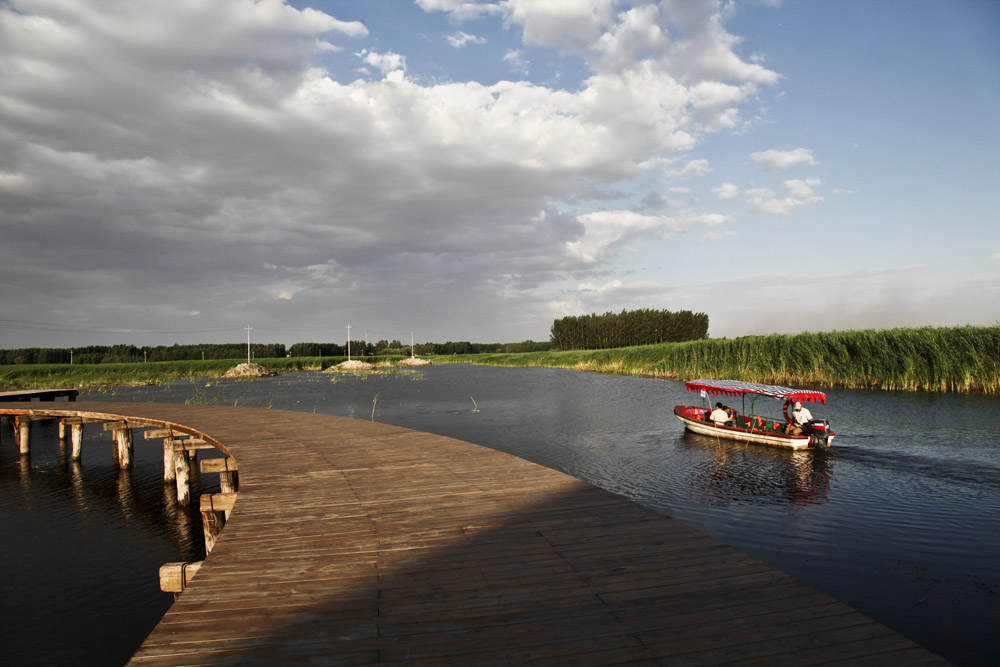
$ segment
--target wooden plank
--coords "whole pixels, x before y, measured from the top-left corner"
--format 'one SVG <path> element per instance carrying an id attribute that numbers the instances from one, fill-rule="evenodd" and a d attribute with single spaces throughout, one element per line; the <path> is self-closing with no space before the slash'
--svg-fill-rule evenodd
<path id="1" fill-rule="evenodd" d="M 215 449 L 213 444 L 201 438 L 185 438 L 183 439 L 172 439 L 170 444 L 172 445 L 175 452 Z"/>
<path id="2" fill-rule="evenodd" d="M 200 472 L 205 473 L 220 473 L 236 471 L 238 470 L 236 461 L 232 456 L 227 458 L 207 459 L 200 461 Z"/>
<path id="3" fill-rule="evenodd" d="M 565 475 L 495 451 L 450 439 L 360 420 L 268 410 L 156 404 L 73 403 L 73 410 L 44 410 L 64 418 L 155 421 L 161 427 L 146 431 L 179 451 L 217 444 L 227 457 L 201 461 L 201 471 L 241 477 L 238 504 L 235 493 L 203 495 L 199 502 L 214 545 L 197 574 L 132 658 L 135 665 L 333 662 L 340 664 L 623 664 L 809 664 L 823 662 L 910 665 L 943 663 L 940 658 L 836 600 L 680 522 Z M 0 406 L 0 414 L 25 414 L 14 403 Z"/>
<path id="4" fill-rule="evenodd" d="M 235 506 L 237 494 L 233 493 L 231 494 L 209 494 L 201 495 L 199 501 L 201 511 L 223 511 L 232 510 Z"/>

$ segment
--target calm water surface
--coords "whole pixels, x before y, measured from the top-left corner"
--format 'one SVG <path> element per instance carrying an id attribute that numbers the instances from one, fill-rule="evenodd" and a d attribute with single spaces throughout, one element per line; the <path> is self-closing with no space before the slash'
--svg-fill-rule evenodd
<path id="1" fill-rule="evenodd" d="M 672 413 L 673 404 L 702 402 L 681 383 L 546 369 L 489 368 L 460 364 L 360 375 L 306 372 L 253 381 L 204 380 L 151 387 L 83 392 L 80 399 L 237 405 L 315 412 L 373 420 L 449 436 L 501 450 L 570 474 L 682 520 L 809 583 L 961 665 L 1000 665 L 1000 397 L 830 390 L 827 405 L 810 406 L 814 415 L 830 419 L 837 434 L 832 451 L 790 452 L 687 434 Z M 82 464 L 73 466 L 51 437 L 35 425 L 31 461 L 19 460 L 5 425 L 0 456 L 0 527 L 5 543 L 0 563 L 16 591 L 0 598 L 0 664 L 90 663 L 115 665 L 124 662 L 169 605 L 172 596 L 158 592 L 157 568 L 165 561 L 199 559 L 201 529 L 196 513 L 177 510 L 161 480 L 161 442 L 136 440 L 137 468 L 121 474 L 111 462 L 110 436 L 89 431 Z M 757 412 L 778 417 L 781 403 L 758 398 Z M 217 491 L 217 476 L 206 476 L 200 493 Z"/>

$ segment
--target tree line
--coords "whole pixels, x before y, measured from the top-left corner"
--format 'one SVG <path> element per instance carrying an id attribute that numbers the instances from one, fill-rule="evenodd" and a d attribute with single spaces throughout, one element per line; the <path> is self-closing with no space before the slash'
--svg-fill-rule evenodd
<path id="1" fill-rule="evenodd" d="M 708 338 L 709 317 L 704 313 L 695 313 L 686 310 L 675 312 L 664 310 L 643 309 L 616 313 L 608 312 L 601 315 L 596 314 L 564 317 L 555 321 L 551 328 L 551 341 L 556 350 L 580 350 L 605 349 L 673 342 L 681 342 Z"/>
<path id="2" fill-rule="evenodd" d="M 411 346 L 398 340 L 383 340 L 373 343 L 355 339 L 349 343 L 298 342 L 288 347 L 279 343 L 251 343 L 250 358 L 317 357 L 376 356 L 445 355 L 542 352 L 550 350 L 578 350 L 603 349 L 703 339 L 708 337 L 708 317 L 705 313 L 645 309 L 632 311 L 564 317 L 553 322 L 549 341 L 525 341 L 513 343 L 475 343 L 468 341 L 449 341 L 445 343 L 421 343 Z M 0 350 L 0 365 L 45 364 L 92 364 L 231 359 L 247 358 L 247 346 L 243 343 L 181 344 L 138 347 L 130 344 L 80 346 L 71 348 L 27 348 Z"/>
<path id="3" fill-rule="evenodd" d="M 128 344 L 120 344 L 109 346 L 95 345 L 66 348 L 27 348 L 0 350 L 0 365 L 36 364 L 93 364 L 196 360 L 232 359 L 247 358 L 247 345 L 238 343 L 223 344 L 201 344 L 140 347 Z M 251 357 L 269 358 L 286 356 L 285 346 L 281 344 L 257 343 L 250 346 Z"/>
<path id="4" fill-rule="evenodd" d="M 232 359 L 246 359 L 248 346 L 244 343 L 224 344 L 200 344 L 140 347 L 128 344 L 106 346 L 96 345 L 67 348 L 25 348 L 0 350 L 0 365 L 61 364 L 93 364 Z M 311 342 L 297 343 L 287 347 L 278 343 L 251 343 L 250 358 L 319 357 L 347 357 L 349 352 L 352 357 L 377 356 L 411 356 L 411 347 L 398 340 L 381 340 L 373 344 L 363 340 L 351 340 L 349 349 L 347 343 L 329 343 Z M 543 351 L 551 349 L 551 342 L 537 342 L 528 340 L 520 343 L 472 343 L 467 341 L 440 343 L 422 343 L 414 345 L 412 353 L 418 355 L 445 355 L 505 352 L 509 353 Z"/>

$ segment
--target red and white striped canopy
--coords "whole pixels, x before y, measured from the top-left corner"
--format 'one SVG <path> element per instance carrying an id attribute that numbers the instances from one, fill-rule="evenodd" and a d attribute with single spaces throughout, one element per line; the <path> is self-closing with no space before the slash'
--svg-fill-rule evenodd
<path id="1" fill-rule="evenodd" d="M 803 390 L 780 386 L 728 380 L 699 379 L 684 383 L 688 391 L 699 391 L 703 390 L 708 393 L 732 396 L 740 396 L 751 393 L 772 396 L 776 398 L 801 401 L 825 403 L 825 394 L 817 391 Z"/>

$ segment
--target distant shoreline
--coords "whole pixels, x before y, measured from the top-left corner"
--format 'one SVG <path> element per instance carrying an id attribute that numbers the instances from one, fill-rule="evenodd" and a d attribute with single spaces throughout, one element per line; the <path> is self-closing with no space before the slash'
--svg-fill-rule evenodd
<path id="1" fill-rule="evenodd" d="M 712 339 L 610 349 L 423 356 L 433 363 L 463 363 L 516 367 L 547 367 L 678 380 L 701 378 L 725 378 L 764 383 L 811 387 L 965 393 L 1000 394 L 1000 326 L 874 330 L 741 337 L 736 339 Z M 90 364 L 40 364 L 0 366 L 0 389 L 138 386 L 204 377 L 219 378 L 242 359 Z M 252 360 L 276 373 L 326 369 L 344 362 L 346 357 L 289 357 Z M 401 365 L 409 356 L 363 357 L 380 368 Z"/>

